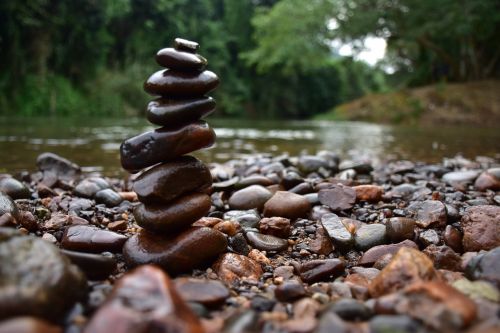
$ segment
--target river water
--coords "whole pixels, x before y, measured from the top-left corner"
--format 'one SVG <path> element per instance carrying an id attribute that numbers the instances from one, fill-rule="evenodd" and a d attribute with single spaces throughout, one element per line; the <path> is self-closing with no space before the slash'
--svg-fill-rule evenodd
<path id="1" fill-rule="evenodd" d="M 220 162 L 235 158 L 240 158 L 256 153 L 271 153 L 275 155 L 286 153 L 293 155 L 304 153 L 312 154 L 320 150 L 330 150 L 338 153 L 343 157 L 382 160 L 397 158 L 434 162 L 459 154 L 471 158 L 478 155 L 494 157 L 500 155 L 500 131 L 494 128 L 446 127 L 415 127 L 371 124 L 359 122 L 294 121 L 258 121 L 209 119 L 209 123 L 214 127 L 217 135 L 217 141 L 215 147 L 196 153 L 206 162 Z M 113 176 L 123 174 L 119 161 L 119 146 L 124 139 L 154 128 L 143 119 L 135 118 L 109 119 L 41 118 L 0 118 L 0 171 L 13 173 L 23 170 L 34 170 L 36 158 L 40 153 L 47 151 L 54 152 L 79 164 L 87 171 L 100 171 L 107 175 Z"/>

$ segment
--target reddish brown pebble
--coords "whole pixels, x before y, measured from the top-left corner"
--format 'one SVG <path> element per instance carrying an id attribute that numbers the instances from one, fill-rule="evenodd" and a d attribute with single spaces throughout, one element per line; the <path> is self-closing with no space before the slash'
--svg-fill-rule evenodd
<path id="1" fill-rule="evenodd" d="M 402 247 L 394 256 L 389 264 L 372 281 L 369 287 L 369 291 L 372 297 L 378 297 L 393 292 L 397 291 L 402 289 L 411 283 L 421 281 L 428 281 L 437 279 L 438 275 L 433 266 L 433 262 L 423 253 L 415 249 L 407 247 Z"/>
<path id="2" fill-rule="evenodd" d="M 138 268 L 122 277 L 116 284 L 113 292 L 104 305 L 99 308 L 85 328 L 84 333 L 106 333 L 110 332 L 121 333 L 148 333 L 153 329 L 158 332 L 195 333 L 203 333 L 204 331 L 198 319 L 178 294 L 168 276 L 161 270 L 153 266 L 147 265 Z"/>
<path id="3" fill-rule="evenodd" d="M 463 247 L 465 251 L 471 251 L 490 250 L 496 247 L 500 246 L 500 206 L 486 205 L 481 205 L 468 208 L 462 218 L 461 223 L 463 230 Z"/>
<path id="4" fill-rule="evenodd" d="M 326 259 L 324 260 L 311 260 L 304 263 L 299 267 L 299 274 L 302 280 L 307 283 L 312 283 L 322 281 L 329 281 L 334 279 L 344 273 L 345 266 L 343 261 L 339 259 Z"/>
<path id="5" fill-rule="evenodd" d="M 127 238 L 126 236 L 110 231 L 99 229 L 95 227 L 83 225 L 76 225 L 66 228 L 61 241 L 61 247 L 70 250 L 96 253 L 109 251 L 110 252 L 120 252 Z"/>
<path id="6" fill-rule="evenodd" d="M 311 209 L 311 205 L 307 199 L 304 196 L 289 192 L 283 191 L 278 191 L 264 204 L 264 216 L 269 217 L 273 217 L 275 216 L 287 218 L 293 220 L 298 218 L 302 218 L 307 216 Z"/>
<path id="7" fill-rule="evenodd" d="M 383 191 L 382 187 L 375 185 L 359 185 L 354 187 L 354 189 L 356 193 L 356 200 L 359 201 L 377 202 L 381 200 L 382 199 Z"/>
<path id="8" fill-rule="evenodd" d="M 356 191 L 352 188 L 347 186 L 341 185 L 333 185 L 326 189 L 320 190 L 318 193 L 318 198 L 320 202 L 324 205 L 328 206 L 331 210 L 336 211 L 346 210 L 350 209 L 354 206 L 356 199 Z"/>
<path id="9" fill-rule="evenodd" d="M 366 251 L 358 261 L 358 265 L 373 265 L 376 261 L 382 257 L 387 254 L 395 254 L 400 248 L 405 247 L 409 247 L 418 250 L 418 246 L 414 242 L 409 240 L 406 240 L 396 244 L 382 245 L 373 247 Z"/>
<path id="10" fill-rule="evenodd" d="M 290 220 L 286 218 L 280 217 L 273 217 L 269 218 L 264 218 L 260 220 L 259 224 L 259 228 L 260 232 L 264 234 L 271 235 L 282 238 L 288 238 L 291 231 Z"/>
<path id="11" fill-rule="evenodd" d="M 228 284 L 231 284 L 242 279 L 257 281 L 259 280 L 263 273 L 261 266 L 253 260 L 245 256 L 233 253 L 225 253 L 214 263 L 213 268 L 221 280 Z"/>

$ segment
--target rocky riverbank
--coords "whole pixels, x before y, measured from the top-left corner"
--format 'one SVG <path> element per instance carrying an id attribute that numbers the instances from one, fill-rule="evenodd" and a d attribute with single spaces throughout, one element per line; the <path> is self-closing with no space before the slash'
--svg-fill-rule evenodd
<path id="1" fill-rule="evenodd" d="M 471 161 L 460 157 L 445 159 L 441 164 L 426 164 L 408 161 L 390 161 L 376 166 L 367 161 L 341 160 L 332 152 L 321 152 L 316 155 L 295 157 L 260 155 L 209 166 L 214 185 L 204 191 L 211 196 L 211 211 L 188 229 L 166 240 L 156 241 L 154 233 L 147 235 L 135 222 L 132 211 L 139 203 L 136 193 L 131 191 L 131 180 L 106 178 L 98 174 L 83 174 L 78 165 L 53 154 L 41 154 L 37 161 L 38 171 L 0 177 L 0 332 L 305 332 L 499 332 L 500 290 L 500 162 L 483 156 Z M 130 267 L 126 255 L 158 264 Z M 182 207 L 166 214 L 189 213 L 193 208 Z M 191 181 L 188 175 L 180 175 L 178 180 Z"/>

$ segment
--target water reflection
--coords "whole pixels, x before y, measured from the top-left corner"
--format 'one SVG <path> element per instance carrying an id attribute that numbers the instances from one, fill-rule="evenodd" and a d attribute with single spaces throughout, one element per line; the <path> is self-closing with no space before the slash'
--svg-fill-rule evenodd
<path id="1" fill-rule="evenodd" d="M 337 152 L 342 156 L 349 156 L 355 158 L 368 157 L 373 159 L 402 158 L 430 161 L 438 161 L 443 157 L 461 153 L 469 157 L 480 155 L 492 156 L 499 153 L 500 132 L 490 129 L 456 127 L 424 128 L 391 126 L 352 122 L 281 121 L 277 122 L 261 121 L 220 120 L 215 119 L 209 121 L 215 129 L 218 138 L 215 147 L 195 154 L 207 161 L 223 161 L 234 158 L 243 158 L 256 152 L 277 154 L 286 153 L 293 155 L 304 153 L 312 154 L 320 150 L 329 150 Z M 43 151 L 51 151 L 66 157 L 91 170 L 100 170 L 110 175 L 121 174 L 118 150 L 123 139 L 154 128 L 143 119 L 18 119 L 0 118 L 0 172 L 14 172 L 27 169 L 34 170 L 36 156 Z"/>

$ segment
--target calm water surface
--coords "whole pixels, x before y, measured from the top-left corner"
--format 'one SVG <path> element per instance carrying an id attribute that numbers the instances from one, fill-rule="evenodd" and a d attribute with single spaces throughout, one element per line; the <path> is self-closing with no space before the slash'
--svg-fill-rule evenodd
<path id="1" fill-rule="evenodd" d="M 379 125 L 357 122 L 293 121 L 256 121 L 209 119 L 217 134 L 217 143 L 213 148 L 202 151 L 195 154 L 207 162 L 220 162 L 235 158 L 241 158 L 257 152 L 278 154 L 285 153 L 292 155 L 303 153 L 314 153 L 320 150 L 331 150 L 337 152 L 342 156 L 351 158 L 368 157 L 378 160 L 385 160 L 391 158 L 405 158 L 430 162 L 438 162 L 444 157 L 451 157 L 459 153 L 467 157 L 481 155 L 495 157 L 500 153 L 500 130 L 493 128 L 442 127 L 426 128 Z M 0 118 L 0 172 L 15 172 L 23 170 L 34 170 L 37 155 L 45 151 L 50 151 L 70 159 L 88 170 L 101 171 L 108 175 L 118 175 L 122 174 L 119 162 L 119 145 L 126 138 L 154 128 L 146 120 L 135 118 L 107 119 Z"/>

